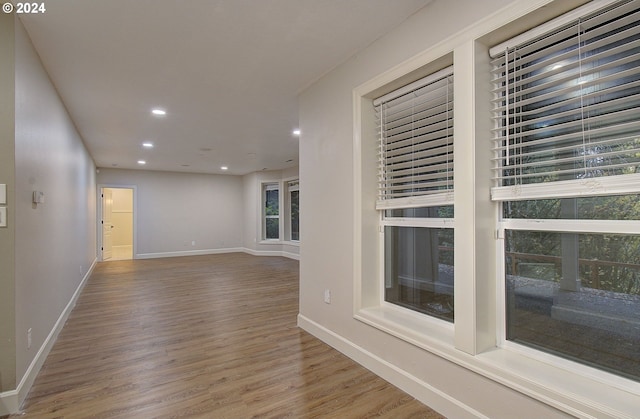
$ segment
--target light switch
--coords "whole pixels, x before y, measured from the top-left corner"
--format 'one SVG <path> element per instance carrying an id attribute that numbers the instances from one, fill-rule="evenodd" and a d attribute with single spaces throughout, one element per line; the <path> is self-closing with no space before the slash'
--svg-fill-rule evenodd
<path id="1" fill-rule="evenodd" d="M 0 207 L 0 227 L 7 227 L 7 208 L 5 207 Z"/>
<path id="2" fill-rule="evenodd" d="M 33 191 L 33 203 L 37 204 L 44 203 L 45 201 L 44 192 L 38 191 Z"/>
<path id="3" fill-rule="evenodd" d="M 6 197 L 6 184 L 0 184 L 0 205 L 5 205 L 7 204 Z"/>

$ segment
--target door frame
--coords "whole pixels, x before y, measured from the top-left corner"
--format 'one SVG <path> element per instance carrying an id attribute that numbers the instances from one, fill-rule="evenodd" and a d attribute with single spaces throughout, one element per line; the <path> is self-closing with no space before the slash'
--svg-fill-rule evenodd
<path id="1" fill-rule="evenodd" d="M 133 244 L 132 258 L 137 260 L 137 185 L 105 184 L 98 184 L 96 192 L 97 194 L 96 216 L 97 228 L 97 239 L 98 261 L 103 261 L 103 253 L 102 249 L 103 245 L 102 216 L 102 196 L 104 188 L 121 189 L 131 189 L 133 193 Z"/>

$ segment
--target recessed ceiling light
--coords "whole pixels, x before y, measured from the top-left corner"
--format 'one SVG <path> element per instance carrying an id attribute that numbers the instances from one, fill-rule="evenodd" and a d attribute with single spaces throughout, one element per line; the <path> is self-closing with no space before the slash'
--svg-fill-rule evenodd
<path id="1" fill-rule="evenodd" d="M 157 116 L 162 116 L 166 115 L 166 111 L 165 110 L 156 108 L 152 110 L 152 114 L 156 115 Z"/>
<path id="2" fill-rule="evenodd" d="M 293 131 L 293 135 L 298 136 L 302 133 L 301 132 L 299 129 L 297 129 Z"/>
<path id="3" fill-rule="evenodd" d="M 226 166 L 221 166 L 220 169 L 224 171 L 228 170 L 228 167 Z"/>
<path id="4" fill-rule="evenodd" d="M 146 163 L 147 162 L 143 160 L 139 160 L 136 162 L 140 165 L 145 165 Z"/>
<path id="5" fill-rule="evenodd" d="M 149 142 L 144 142 L 146 143 L 142 143 L 142 146 L 146 148 L 152 148 L 154 147 L 153 143 Z"/>

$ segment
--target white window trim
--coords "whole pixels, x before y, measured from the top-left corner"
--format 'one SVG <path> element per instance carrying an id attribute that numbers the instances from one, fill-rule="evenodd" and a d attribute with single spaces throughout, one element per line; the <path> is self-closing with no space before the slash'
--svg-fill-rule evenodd
<path id="1" fill-rule="evenodd" d="M 291 209 L 291 191 L 300 191 L 299 182 L 299 177 L 292 177 L 294 178 L 283 179 L 283 185 L 286 185 L 286 212 L 285 221 L 288 228 L 288 232 L 284 235 L 286 236 L 285 241 L 287 244 L 299 246 L 300 240 L 295 240 L 291 238 L 292 234 L 291 227 L 292 218 Z M 294 182 L 298 182 L 292 189 L 289 185 L 289 183 Z"/>
<path id="2" fill-rule="evenodd" d="M 260 195 L 259 199 L 260 221 L 260 229 L 257 242 L 260 245 L 283 245 L 296 247 L 300 247 L 300 240 L 290 240 L 290 237 L 286 237 L 286 232 L 285 223 L 290 221 L 290 208 L 284 206 L 290 205 L 288 194 L 289 194 L 288 182 L 299 180 L 298 176 L 284 178 L 279 180 L 266 180 L 260 182 Z M 267 217 L 264 215 L 265 185 L 274 185 L 278 184 L 279 196 L 279 214 L 277 217 L 279 220 L 279 239 L 265 239 L 266 231 L 265 221 Z M 277 216 L 271 216 L 273 219 Z"/>
<path id="3" fill-rule="evenodd" d="M 456 101 L 457 106 L 464 104 L 469 107 L 462 110 L 470 121 L 459 130 L 463 118 L 457 118 L 456 135 L 463 138 L 468 135 L 473 144 L 475 137 L 475 129 L 491 129 L 490 122 L 475 121 L 474 105 L 482 100 L 474 90 L 475 76 L 473 69 L 483 44 L 482 37 L 552 3 L 550 0 L 518 0 L 487 18 L 357 87 L 353 92 L 353 118 L 354 236 L 353 281 L 354 291 L 353 312 L 354 318 L 481 375 L 577 417 L 634 418 L 637 414 L 637 407 L 640 403 L 640 383 L 538 351 L 532 351 L 519 345 L 504 344 L 504 272 L 503 247 L 498 237 L 498 216 L 497 203 L 494 209 L 495 226 L 487 228 L 493 232 L 495 246 L 494 253 L 502 257 L 497 259 L 493 280 L 496 285 L 493 305 L 482 308 L 484 315 L 489 315 L 493 306 L 496 332 L 496 346 L 473 354 L 457 349 L 457 333 L 468 319 L 456 312 L 456 322 L 451 333 L 420 318 L 418 325 L 411 311 L 372 302 L 370 296 L 362 292 L 368 284 L 371 269 L 363 264 L 363 253 L 370 257 L 371 250 L 364 248 L 371 236 L 368 227 L 379 224 L 369 207 L 369 201 L 376 198 L 370 186 L 363 182 L 363 143 L 371 134 L 366 127 L 371 118 L 362 110 L 370 105 L 373 93 L 453 51 L 461 71 L 456 71 L 456 93 L 466 95 Z M 469 278 L 456 276 L 456 287 L 476 288 L 478 279 L 473 275 Z M 464 162 L 456 156 L 458 167 L 473 167 L 473 156 L 463 155 Z M 468 228 L 466 220 L 463 226 L 456 226 L 456 230 Z M 456 185 L 456 198 L 462 193 Z M 363 196 L 367 197 L 367 204 L 363 208 Z M 490 194 L 476 188 L 473 192 Z M 368 228 L 363 237 L 363 224 Z M 457 204 L 456 216 L 461 211 Z"/>
<path id="4" fill-rule="evenodd" d="M 260 239 L 259 244 L 280 244 L 282 241 L 283 230 L 282 221 L 282 207 L 283 203 L 282 190 L 282 181 L 264 181 L 260 183 L 260 224 L 261 222 Z M 268 185 L 277 185 L 279 205 L 277 216 L 266 216 L 265 211 L 266 193 Z M 266 238 L 266 218 L 277 218 L 279 221 L 278 225 L 279 227 L 279 234 L 278 238 L 271 238 L 273 239 Z"/>

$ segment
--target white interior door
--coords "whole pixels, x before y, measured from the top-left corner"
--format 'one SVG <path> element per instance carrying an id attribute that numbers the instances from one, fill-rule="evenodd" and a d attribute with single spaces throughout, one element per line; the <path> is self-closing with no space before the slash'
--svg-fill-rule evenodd
<path id="1" fill-rule="evenodd" d="M 112 191 L 108 188 L 104 188 L 102 194 L 102 259 L 107 260 L 111 259 L 113 255 L 112 250 L 112 233 L 113 225 L 112 221 L 113 201 Z"/>

